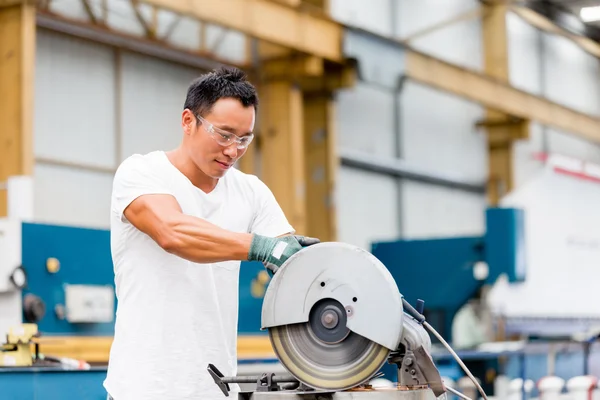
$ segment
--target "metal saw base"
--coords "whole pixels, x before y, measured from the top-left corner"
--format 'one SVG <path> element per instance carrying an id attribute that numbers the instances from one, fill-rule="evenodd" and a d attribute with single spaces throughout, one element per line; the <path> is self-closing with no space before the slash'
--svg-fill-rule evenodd
<path id="1" fill-rule="evenodd" d="M 305 392 L 287 391 L 265 392 L 242 392 L 238 393 L 238 400 L 290 400 L 294 399 L 299 400 L 435 400 L 435 396 L 430 389 L 425 389 L 405 390 L 404 389 L 361 389 L 338 392 Z"/>

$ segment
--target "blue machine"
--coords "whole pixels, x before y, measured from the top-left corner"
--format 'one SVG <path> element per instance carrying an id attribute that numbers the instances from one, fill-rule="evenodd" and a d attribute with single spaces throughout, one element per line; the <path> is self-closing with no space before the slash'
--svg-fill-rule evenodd
<path id="1" fill-rule="evenodd" d="M 21 227 L 22 263 L 27 275 L 28 284 L 22 293 L 23 299 L 28 298 L 23 303 L 23 322 L 29 322 L 28 318 L 37 317 L 36 323 L 42 337 L 56 336 L 67 337 L 79 336 L 112 337 L 114 330 L 114 322 L 72 323 L 63 313 L 66 301 L 66 288 L 71 285 L 87 285 L 95 287 L 106 287 L 112 291 L 114 304 L 112 316 L 116 310 L 117 300 L 114 294 L 114 276 L 110 245 L 110 232 L 106 230 L 23 222 Z M 1 399 L 12 400 L 43 398 L 49 400 L 106 400 L 106 394 L 101 384 L 106 376 L 106 366 L 93 366 L 90 370 L 70 371 L 55 367 L 32 367 L 0 368 Z M 241 336 L 248 334 L 254 336 L 267 334 L 260 331 L 262 296 L 268 282 L 265 278 L 265 267 L 260 262 L 243 262 L 240 271 L 240 306 L 238 331 Z M 57 269 L 48 269 L 49 259 L 59 263 Z M 241 364 L 257 360 L 241 360 Z"/>
<path id="2" fill-rule="evenodd" d="M 486 212 L 486 231 L 483 236 L 405 240 L 386 242 L 377 242 L 372 245 L 372 252 L 390 271 L 398 283 L 401 292 L 408 302 L 415 304 L 418 298 L 424 300 L 424 313 L 431 325 L 447 339 L 451 340 L 451 325 L 455 314 L 469 299 L 473 298 L 483 284 L 492 284 L 500 275 L 506 274 L 510 282 L 524 281 L 525 277 L 524 215 L 522 210 L 507 208 L 488 208 Z M 483 261 L 488 267 L 487 277 L 483 280 L 476 279 L 474 275 L 474 265 Z"/>
<path id="3" fill-rule="evenodd" d="M 22 260 L 28 279 L 28 286 L 23 292 L 24 297 L 29 294 L 37 297 L 44 303 L 46 311 L 43 317 L 37 322 L 40 333 L 44 336 L 58 335 L 62 336 L 89 335 L 113 336 L 114 322 L 83 324 L 70 323 L 54 311 L 65 303 L 65 285 L 104 285 L 114 288 L 114 276 L 110 245 L 110 232 L 105 230 L 31 223 L 22 223 Z M 264 265 L 257 262 L 243 262 L 240 271 L 240 292 L 239 334 L 260 334 L 260 324 L 262 297 L 253 292 L 252 287 L 260 273 L 265 271 Z M 47 259 L 56 258 L 60 263 L 60 269 L 55 273 L 49 273 L 46 267 Z"/>

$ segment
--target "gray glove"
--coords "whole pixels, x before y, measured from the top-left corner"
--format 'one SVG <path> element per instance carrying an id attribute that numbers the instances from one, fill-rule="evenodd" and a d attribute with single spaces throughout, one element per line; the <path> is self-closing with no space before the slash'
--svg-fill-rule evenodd
<path id="1" fill-rule="evenodd" d="M 297 235 L 292 235 L 273 238 L 255 234 L 251 243 L 248 260 L 251 261 L 261 261 L 272 274 L 275 274 L 281 265 L 294 254 L 306 247 L 320 242 L 320 239 Z"/>

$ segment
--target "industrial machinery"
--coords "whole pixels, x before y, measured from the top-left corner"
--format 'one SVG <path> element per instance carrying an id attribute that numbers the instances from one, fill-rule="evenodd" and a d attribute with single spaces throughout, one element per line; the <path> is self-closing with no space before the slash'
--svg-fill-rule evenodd
<path id="1" fill-rule="evenodd" d="M 420 297 L 427 301 L 424 312 L 431 324 L 445 337 L 452 341 L 452 322 L 459 309 L 484 285 L 493 285 L 500 276 L 505 276 L 509 282 L 522 282 L 526 279 L 524 228 L 524 213 L 522 209 L 514 208 L 488 208 L 486 212 L 486 230 L 484 235 L 476 236 L 440 238 L 410 239 L 382 242 L 375 242 L 372 246 L 372 253 L 384 263 L 396 280 L 412 282 L 403 289 L 403 294 L 408 301 L 412 303 Z"/>
<path id="2" fill-rule="evenodd" d="M 486 376 L 488 368 L 502 371 L 511 376 L 525 375 L 533 380 L 552 372 L 567 379 L 574 374 L 588 374 L 589 343 L 600 334 L 600 292 L 597 287 L 600 258 L 600 217 L 596 205 L 600 200 L 600 166 L 558 155 L 536 155 L 522 175 L 527 173 L 526 181 L 502 199 L 499 206 L 485 210 L 485 226 L 483 233 L 471 236 L 404 238 L 373 243 L 371 251 L 388 269 L 397 282 L 411 282 L 402 286 L 402 294 L 412 305 L 419 298 L 425 300 L 424 314 L 431 325 L 457 349 L 457 342 L 452 335 L 452 325 L 458 311 L 465 308 L 479 292 L 484 294 L 479 301 L 486 310 L 488 327 L 495 337 L 519 338 L 523 343 L 485 343 L 462 350 L 461 357 L 482 363 L 478 377 Z M 551 356 L 553 344 L 560 342 L 558 348 L 570 349 L 561 360 L 560 355 Z M 436 352 L 438 346 L 433 337 L 434 358 L 440 368 L 446 367 Z M 548 348 L 547 354 L 534 354 L 538 345 Z M 507 361 L 502 368 L 500 357 Z M 513 353 L 514 348 L 522 349 Z"/>
<path id="3" fill-rule="evenodd" d="M 393 277 L 385 266 L 369 252 L 345 243 L 328 242 L 311 246 L 291 257 L 275 274 L 266 292 L 262 308 L 262 329 L 268 330 L 270 340 L 278 358 L 288 373 L 282 375 L 267 373 L 259 376 L 225 377 L 215 365 L 209 364 L 208 371 L 226 396 L 230 395 L 230 384 L 257 382 L 255 390 L 238 392 L 239 399 L 287 399 L 301 394 L 314 396 L 328 394 L 325 398 L 338 399 L 423 399 L 440 396 L 448 391 L 430 355 L 432 341 L 424 328 L 431 329 L 422 314 L 403 298 Z M 387 362 L 397 366 L 397 387 L 383 390 L 372 387 L 369 383 Z M 479 386 L 482 397 L 487 397 Z M 475 378 L 467 372 L 476 384 Z"/>
<path id="4" fill-rule="evenodd" d="M 38 333 L 36 324 L 23 324 L 11 328 L 6 336 L 6 342 L 0 346 L 0 367 L 27 366 L 31 366 L 33 363 L 33 359 L 31 349 L 33 343 L 33 339 Z"/>
<path id="5" fill-rule="evenodd" d="M 600 200 L 600 166 L 557 155 L 544 155 L 542 162 L 533 161 L 525 184 L 519 186 L 503 198 L 499 206 L 485 210 L 485 230 L 483 234 L 463 237 L 443 237 L 407 238 L 373 243 L 371 251 L 386 266 L 397 281 L 412 283 L 403 287 L 402 293 L 411 304 L 419 297 L 427 301 L 424 312 L 431 324 L 452 342 L 451 327 L 456 312 L 475 296 L 479 289 L 485 286 L 487 292 L 485 303 L 493 320 L 501 322 L 503 334 L 508 337 L 512 335 L 527 337 L 569 338 L 595 331 L 600 324 L 600 293 L 597 289 L 598 271 L 600 260 L 600 217 L 596 205 Z M 576 305 L 566 302 L 565 298 L 577 299 Z"/>

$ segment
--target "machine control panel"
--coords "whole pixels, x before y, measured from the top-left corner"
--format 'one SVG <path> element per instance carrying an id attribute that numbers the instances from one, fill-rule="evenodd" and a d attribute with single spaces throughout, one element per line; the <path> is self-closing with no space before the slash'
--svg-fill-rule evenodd
<path id="1" fill-rule="evenodd" d="M 68 284 L 64 286 L 65 294 L 66 320 L 71 323 L 102 323 L 113 322 L 114 312 L 114 290 L 112 286 L 104 285 L 88 285 L 80 284 L 76 285 Z"/>

